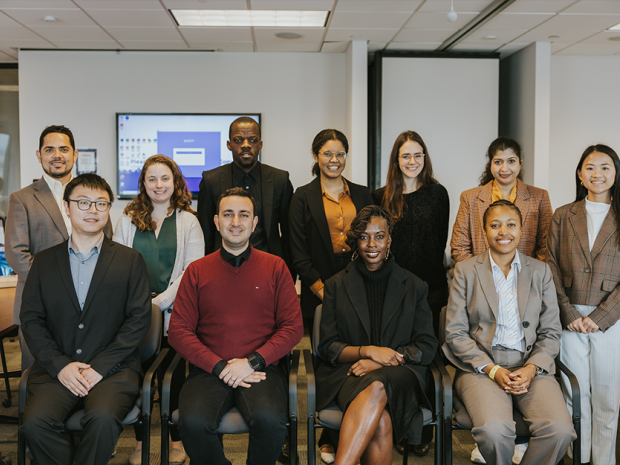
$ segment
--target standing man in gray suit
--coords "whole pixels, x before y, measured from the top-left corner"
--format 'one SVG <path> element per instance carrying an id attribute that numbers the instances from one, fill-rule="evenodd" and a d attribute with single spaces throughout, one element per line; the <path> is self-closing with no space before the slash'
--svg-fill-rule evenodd
<path id="1" fill-rule="evenodd" d="M 46 127 L 39 137 L 39 149 L 35 152 L 44 172 L 42 178 L 18 191 L 11 194 L 6 224 L 5 251 L 7 261 L 18 276 L 13 313 L 13 323 L 20 325 L 19 314 L 21 306 L 23 288 L 35 254 L 67 240 L 71 232 L 71 224 L 62 207 L 63 195 L 66 184 L 72 179 L 72 170 L 78 156 L 72 132 L 65 126 L 54 125 Z M 31 365 L 34 360 L 24 341 L 20 326 L 19 336 L 22 353 L 22 371 Z M 109 222 L 104 231 L 109 238 L 113 234 Z"/>

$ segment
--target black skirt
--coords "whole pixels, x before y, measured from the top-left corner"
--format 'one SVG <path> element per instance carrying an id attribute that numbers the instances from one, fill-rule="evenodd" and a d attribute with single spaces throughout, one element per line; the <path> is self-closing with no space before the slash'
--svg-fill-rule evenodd
<path id="1" fill-rule="evenodd" d="M 339 407 L 345 412 L 355 397 L 374 382 L 379 381 L 384 385 L 388 400 L 387 408 L 391 418 L 395 443 L 401 443 L 406 436 L 409 444 L 420 444 L 423 422 L 423 415 L 421 409 L 426 403 L 425 396 L 416 376 L 411 370 L 403 366 L 391 366 L 379 368 L 363 376 L 359 377 L 352 375 L 348 376 L 337 396 L 336 401 Z"/>

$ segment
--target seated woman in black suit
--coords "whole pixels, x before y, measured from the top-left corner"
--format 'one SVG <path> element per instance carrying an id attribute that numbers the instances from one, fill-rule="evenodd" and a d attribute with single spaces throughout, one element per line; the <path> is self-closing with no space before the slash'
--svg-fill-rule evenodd
<path id="1" fill-rule="evenodd" d="M 362 209 L 355 218 L 347 235 L 347 243 L 354 253 L 354 260 L 347 267 L 326 282 L 318 350 L 322 360 L 316 371 L 317 385 L 317 409 L 322 410 L 334 399 L 344 412 L 335 464 L 356 463 L 361 459 L 362 464 L 391 464 L 393 439 L 400 443 L 406 437 L 411 444 L 420 444 L 423 419 L 421 407 L 427 405 L 425 394 L 428 375 L 427 365 L 433 360 L 438 344 L 433 329 L 431 312 L 426 300 L 428 290 L 427 285 L 413 274 L 399 267 L 389 255 L 391 222 L 390 215 L 379 206 L 369 206 Z"/>

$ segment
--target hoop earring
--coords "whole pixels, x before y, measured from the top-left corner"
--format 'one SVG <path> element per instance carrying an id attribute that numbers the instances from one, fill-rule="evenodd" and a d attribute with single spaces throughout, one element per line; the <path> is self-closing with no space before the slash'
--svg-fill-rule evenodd
<path id="1" fill-rule="evenodd" d="M 357 260 L 356 259 L 358 258 L 359 254 L 357 250 L 352 254 L 351 261 Z"/>
<path id="2" fill-rule="evenodd" d="M 581 180 L 580 182 L 581 186 L 584 186 L 583 182 Z"/>
<path id="3" fill-rule="evenodd" d="M 390 247 L 388 246 L 385 258 L 384 260 L 387 261 L 389 259 L 390 253 Z"/>

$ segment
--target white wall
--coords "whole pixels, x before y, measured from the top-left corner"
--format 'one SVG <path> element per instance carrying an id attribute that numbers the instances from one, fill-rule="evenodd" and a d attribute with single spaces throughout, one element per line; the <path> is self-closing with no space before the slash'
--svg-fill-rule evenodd
<path id="1" fill-rule="evenodd" d="M 99 174 L 106 178 L 116 193 L 115 112 L 167 112 L 212 113 L 261 112 L 264 147 L 261 159 L 266 163 L 289 171 L 294 188 L 310 182 L 312 159 L 310 147 L 315 133 L 330 126 L 346 131 L 347 124 L 346 95 L 346 54 L 279 53 L 120 52 L 21 51 L 19 57 L 21 168 L 21 186 L 25 186 L 43 174 L 35 156 L 39 136 L 44 127 L 53 124 L 64 124 L 73 130 L 77 147 L 93 147 L 98 149 Z M 111 210 L 114 223 L 120 217 L 126 201 L 117 201 Z M 365 185 L 366 179 L 353 178 Z"/>
<path id="2" fill-rule="evenodd" d="M 422 136 L 430 154 L 436 179 L 448 190 L 450 197 L 450 235 L 459 205 L 459 197 L 462 191 L 475 187 L 486 163 L 485 153 L 488 146 L 497 136 L 498 127 L 499 63 L 498 59 L 426 58 L 383 58 L 381 170 L 381 185 L 385 184 L 390 153 L 396 137 L 405 130 L 414 130 Z"/>
<path id="3" fill-rule="evenodd" d="M 620 154 L 620 56 L 569 56 L 553 55 L 551 61 L 551 94 L 550 155 L 549 159 L 550 171 L 549 192 L 554 209 L 573 201 L 575 197 L 575 169 L 584 150 L 590 145 L 600 143 L 608 145 Z"/>

